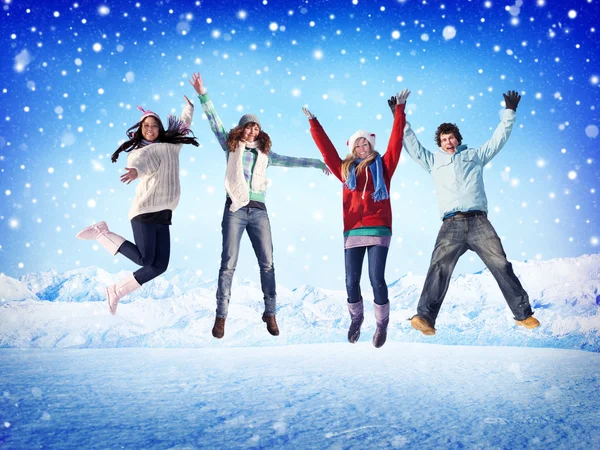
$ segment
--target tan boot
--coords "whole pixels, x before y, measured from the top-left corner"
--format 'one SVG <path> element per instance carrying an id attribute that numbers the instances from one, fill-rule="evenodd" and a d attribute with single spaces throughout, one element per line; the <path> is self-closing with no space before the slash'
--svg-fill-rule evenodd
<path id="1" fill-rule="evenodd" d="M 267 326 L 267 329 L 270 334 L 274 336 L 278 336 L 279 335 L 279 331 L 278 326 L 276 322 L 275 315 L 269 315 L 263 314 L 262 318 L 263 322 L 265 322 Z"/>
<path id="2" fill-rule="evenodd" d="M 416 315 L 411 318 L 411 326 L 416 330 L 421 331 L 425 335 L 435 335 L 436 331 L 435 328 L 430 325 L 426 319 L 420 316 Z"/>
<path id="3" fill-rule="evenodd" d="M 125 240 L 124 238 L 110 231 L 105 221 L 100 222 L 85 228 L 76 235 L 76 238 L 82 240 L 95 240 L 114 256 L 117 254 L 118 250 Z"/>
<path id="4" fill-rule="evenodd" d="M 105 291 L 108 304 L 111 314 L 116 315 L 117 306 L 121 298 L 141 287 L 133 275 L 133 273 L 120 282 L 114 285 L 107 287 Z"/>
<path id="5" fill-rule="evenodd" d="M 528 316 L 525 320 L 521 321 L 515 321 L 516 325 L 518 326 L 522 326 L 528 329 L 533 329 L 540 326 L 540 322 L 532 316 Z"/>
<path id="6" fill-rule="evenodd" d="M 226 318 L 216 317 L 212 332 L 213 337 L 219 339 L 223 338 Z"/>

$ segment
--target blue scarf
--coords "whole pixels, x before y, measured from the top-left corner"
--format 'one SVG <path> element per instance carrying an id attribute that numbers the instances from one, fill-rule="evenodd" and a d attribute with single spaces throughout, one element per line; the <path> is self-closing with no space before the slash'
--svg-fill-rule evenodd
<path id="1" fill-rule="evenodd" d="M 381 156 L 377 155 L 374 162 L 367 167 L 370 171 L 373 178 L 373 183 L 375 187 L 372 197 L 374 201 L 380 201 L 389 199 L 389 194 L 383 178 L 383 168 Z M 352 165 L 352 166 L 345 184 L 347 188 L 353 191 L 356 189 L 356 167 L 363 159 L 357 159 Z"/>
<path id="2" fill-rule="evenodd" d="M 139 149 L 140 148 L 145 147 L 145 146 L 161 142 L 157 140 L 153 141 L 149 141 L 145 139 L 142 139 L 140 143 Z"/>

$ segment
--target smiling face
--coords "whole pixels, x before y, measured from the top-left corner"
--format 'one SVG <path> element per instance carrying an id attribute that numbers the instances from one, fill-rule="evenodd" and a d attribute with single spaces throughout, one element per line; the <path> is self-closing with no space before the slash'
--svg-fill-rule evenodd
<path id="1" fill-rule="evenodd" d="M 370 155 L 372 151 L 370 144 L 367 139 L 363 138 L 358 138 L 355 142 L 353 152 L 358 159 L 363 159 Z"/>
<path id="2" fill-rule="evenodd" d="M 148 141 L 153 141 L 157 139 L 159 135 L 159 123 L 155 117 L 150 116 L 143 120 L 141 125 L 143 138 Z"/>
<path id="3" fill-rule="evenodd" d="M 251 122 L 247 124 L 246 124 L 243 130 L 242 137 L 243 140 L 247 142 L 254 142 L 255 140 L 258 136 L 260 132 L 260 126 L 255 123 Z"/>
<path id="4" fill-rule="evenodd" d="M 440 146 L 442 150 L 451 155 L 455 153 L 459 143 L 458 139 L 454 135 L 453 133 L 449 133 L 445 134 L 440 134 L 439 139 L 440 137 Z"/>

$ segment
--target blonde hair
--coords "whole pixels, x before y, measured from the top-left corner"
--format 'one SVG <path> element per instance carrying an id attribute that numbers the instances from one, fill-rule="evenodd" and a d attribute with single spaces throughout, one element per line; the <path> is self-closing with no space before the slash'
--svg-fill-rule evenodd
<path id="1" fill-rule="evenodd" d="M 360 138 L 355 141 L 355 147 L 363 140 L 369 143 L 369 147 L 371 151 L 369 155 L 360 162 L 356 168 L 356 177 L 371 164 L 376 158 L 379 155 L 378 152 L 374 151 L 370 143 L 366 138 Z M 351 153 L 347 155 L 345 159 L 342 161 L 341 170 L 342 178 L 345 182 L 347 180 L 351 169 L 353 164 L 358 158 L 353 149 L 352 149 Z"/>

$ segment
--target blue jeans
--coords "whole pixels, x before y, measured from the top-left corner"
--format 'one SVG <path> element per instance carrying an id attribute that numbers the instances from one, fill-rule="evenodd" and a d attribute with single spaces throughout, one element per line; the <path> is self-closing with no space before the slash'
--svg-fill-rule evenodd
<path id="1" fill-rule="evenodd" d="M 169 225 L 163 224 L 153 224 L 131 221 L 134 237 L 135 244 L 126 240 L 120 247 L 118 251 L 133 262 L 143 267 L 134 273 L 134 277 L 139 284 L 143 284 L 155 278 L 165 272 L 168 266 L 170 257 L 170 234 Z"/>
<path id="2" fill-rule="evenodd" d="M 231 294 L 231 287 L 233 275 L 237 264 L 242 236 L 245 230 L 249 237 L 258 261 L 262 291 L 264 295 L 265 309 L 265 315 L 275 315 L 276 309 L 276 286 L 273 259 L 273 248 L 270 224 L 267 211 L 259 208 L 244 207 L 234 212 L 230 211 L 227 205 L 224 210 L 222 225 L 222 232 L 223 238 L 220 271 L 219 269 L 218 287 L 216 295 L 217 303 L 216 316 L 222 318 L 227 317 L 228 310 Z"/>
<path id="3" fill-rule="evenodd" d="M 388 251 L 388 247 L 380 246 L 370 246 L 366 247 L 358 247 L 345 249 L 345 258 L 346 286 L 349 304 L 358 302 L 362 299 L 360 285 L 362 269 L 365 253 L 368 252 L 369 279 L 374 293 L 374 302 L 379 305 L 388 304 L 388 289 L 385 280 L 385 269 Z"/>
<path id="4" fill-rule="evenodd" d="M 507 259 L 500 240 L 493 227 L 484 214 L 471 217 L 455 216 L 444 220 L 438 235 L 423 289 L 417 308 L 417 314 L 427 319 L 431 326 L 434 326 L 437 317 L 448 288 L 453 270 L 459 258 L 468 250 L 473 250 L 479 256 L 495 278 L 506 301 L 516 320 L 523 320 L 533 314 L 531 308 L 528 297 L 519 280 L 514 273 L 511 263 Z"/>

